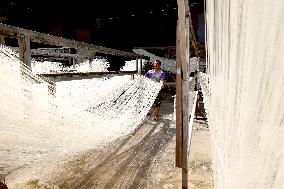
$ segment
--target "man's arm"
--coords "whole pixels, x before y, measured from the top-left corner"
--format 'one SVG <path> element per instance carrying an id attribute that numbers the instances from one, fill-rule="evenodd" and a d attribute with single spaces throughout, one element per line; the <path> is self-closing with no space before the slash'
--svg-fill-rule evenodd
<path id="1" fill-rule="evenodd" d="M 164 86 L 165 80 L 165 73 L 164 71 L 161 75 L 160 80 L 161 88 L 165 87 Z"/>
<path id="2" fill-rule="evenodd" d="M 165 87 L 164 86 L 164 80 L 162 78 L 160 81 L 161 88 Z"/>

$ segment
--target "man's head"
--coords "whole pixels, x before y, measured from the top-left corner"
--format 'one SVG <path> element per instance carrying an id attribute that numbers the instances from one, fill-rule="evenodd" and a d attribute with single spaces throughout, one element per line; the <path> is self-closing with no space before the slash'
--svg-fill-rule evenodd
<path id="1" fill-rule="evenodd" d="M 160 69 L 161 63 L 159 60 L 155 60 L 153 64 L 154 69 Z"/>

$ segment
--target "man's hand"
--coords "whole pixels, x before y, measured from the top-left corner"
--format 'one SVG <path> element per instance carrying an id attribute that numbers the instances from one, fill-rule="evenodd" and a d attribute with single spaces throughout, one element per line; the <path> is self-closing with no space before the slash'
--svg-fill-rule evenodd
<path id="1" fill-rule="evenodd" d="M 162 80 L 160 80 L 161 89 L 165 88 L 164 87 L 164 81 Z"/>

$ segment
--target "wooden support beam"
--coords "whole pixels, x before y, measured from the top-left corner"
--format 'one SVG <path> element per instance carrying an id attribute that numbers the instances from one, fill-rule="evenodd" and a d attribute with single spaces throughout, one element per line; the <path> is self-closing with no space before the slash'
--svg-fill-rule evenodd
<path id="1" fill-rule="evenodd" d="M 33 31 L 20 28 L 3 24 L 0 23 L 0 35 L 17 38 L 20 36 L 18 35 L 23 35 L 30 36 L 31 41 L 39 43 L 49 44 L 52 45 L 68 47 L 77 49 L 78 50 L 88 51 L 101 53 L 103 54 L 107 54 L 120 56 L 129 57 L 136 57 L 136 54 L 134 53 L 117 50 L 100 46 L 98 46 L 86 43 L 68 39 L 50 35 Z"/>
<path id="2" fill-rule="evenodd" d="M 59 48 L 59 50 L 41 49 L 31 49 L 31 54 L 34 55 L 46 56 L 57 57 L 70 57 L 74 59 L 83 58 L 93 58 L 95 57 L 95 53 L 82 52 L 82 51 L 76 54 L 67 53 L 62 50 L 62 52 Z M 16 51 L 19 51 L 19 48 L 17 47 L 9 47 L 12 49 Z"/>
<path id="3" fill-rule="evenodd" d="M 45 77 L 74 77 L 79 76 L 77 77 L 85 76 L 89 76 L 102 75 L 119 74 L 126 74 L 124 75 L 130 74 L 134 74 L 138 72 L 136 71 L 111 71 L 107 72 L 77 72 L 61 73 L 55 73 L 41 74 L 37 74 Z"/>
<path id="4" fill-rule="evenodd" d="M 140 70 L 138 68 L 138 66 L 139 56 L 137 56 L 136 59 L 136 70 Z M 140 71 L 138 71 L 138 72 L 139 72 Z"/>
<path id="5" fill-rule="evenodd" d="M 73 65 L 74 70 L 75 68 L 76 60 L 74 58 L 70 58 L 73 59 L 71 61 Z"/>
<path id="6" fill-rule="evenodd" d="M 27 35 L 19 35 L 18 39 L 19 51 L 19 57 L 20 61 L 24 63 L 26 65 L 31 68 L 31 58 L 30 41 L 30 37 Z"/>
<path id="7" fill-rule="evenodd" d="M 133 75 L 137 73 L 137 69 L 136 71 L 118 71 L 100 72 L 90 72 L 82 73 L 78 72 L 62 73 L 58 73 L 40 74 L 36 74 L 39 76 L 46 78 L 50 78 L 50 80 L 55 81 L 53 82 L 64 81 L 77 80 L 88 79 L 106 77 L 118 76 L 127 75 Z"/>
<path id="8" fill-rule="evenodd" d="M 5 45 L 5 37 L 4 36 L 0 36 L 0 44 Z"/>
<path id="9" fill-rule="evenodd" d="M 55 57 L 65 57 L 76 58 L 74 59 L 79 58 L 86 58 L 89 56 L 83 56 L 79 54 L 62 53 L 60 52 L 54 52 L 46 50 L 32 49 L 31 52 L 32 55 L 50 56 Z"/>
<path id="10" fill-rule="evenodd" d="M 147 50 L 145 49 L 154 50 L 161 50 L 172 49 L 176 49 L 176 46 L 164 46 L 162 47 L 133 47 L 136 49 L 144 49 Z"/>
<path id="11" fill-rule="evenodd" d="M 177 46 L 177 62 L 178 66 L 177 75 L 179 81 L 176 85 L 177 89 L 177 94 L 179 102 L 176 102 L 177 106 L 177 114 L 181 114 L 181 119 L 179 115 L 177 118 L 182 120 L 177 120 L 177 130 L 179 129 L 178 133 L 182 132 L 182 156 L 181 160 L 182 176 L 182 189 L 188 189 L 188 164 L 189 144 L 189 140 L 191 135 L 189 127 L 189 67 L 190 56 L 189 25 L 189 19 L 187 15 L 189 15 L 189 5 L 187 0 L 177 0 L 178 6 L 178 13 Z M 178 125 L 181 121 L 182 126 Z M 180 160 L 180 157 L 178 157 L 177 160 Z"/>

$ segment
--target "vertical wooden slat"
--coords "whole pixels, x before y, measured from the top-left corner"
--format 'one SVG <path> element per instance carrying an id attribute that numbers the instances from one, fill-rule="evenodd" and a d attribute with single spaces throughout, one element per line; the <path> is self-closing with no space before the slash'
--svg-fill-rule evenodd
<path id="1" fill-rule="evenodd" d="M 139 75 L 142 75 L 142 56 L 140 56 L 139 69 Z"/>
<path id="2" fill-rule="evenodd" d="M 180 47 L 179 28 L 179 21 L 177 21 L 176 43 L 176 70 L 177 68 L 176 75 L 176 166 L 181 168 L 182 164 L 182 90 L 181 71 L 181 64 Z"/>
<path id="3" fill-rule="evenodd" d="M 189 150 L 188 152 L 189 146 L 189 135 L 188 131 L 189 121 L 189 110 L 188 112 L 189 104 L 188 98 L 189 94 L 189 84 L 188 80 L 184 80 L 186 81 L 182 81 L 182 110 L 183 114 L 182 119 L 183 124 L 181 125 L 183 126 L 182 131 L 183 140 L 182 151 L 182 188 L 184 189 L 188 188 L 188 156 Z"/>
<path id="4" fill-rule="evenodd" d="M 20 61 L 27 65 L 27 66 L 31 68 L 31 58 L 30 41 L 30 36 L 26 35 L 24 35 L 20 34 L 18 38 L 19 52 L 19 57 Z"/>
<path id="5" fill-rule="evenodd" d="M 186 131 L 187 139 L 187 150 L 186 148 L 187 158 L 189 154 L 190 143 L 191 135 L 191 131 L 193 131 L 189 128 L 190 116 L 191 111 L 189 109 L 190 106 L 189 103 L 193 103 L 194 102 L 189 102 L 189 92 L 190 84 L 189 80 L 190 70 L 190 32 L 190 21 L 189 17 L 186 17 L 185 20 L 185 49 L 186 57 L 185 55 L 186 66 L 183 70 L 183 75 L 186 76 L 186 79 L 184 83 L 185 84 L 187 85 L 183 87 L 184 96 L 185 94 L 187 103 L 185 110 L 186 108 L 186 114 L 184 115 L 187 115 L 184 121 L 185 121 L 187 129 Z"/>

